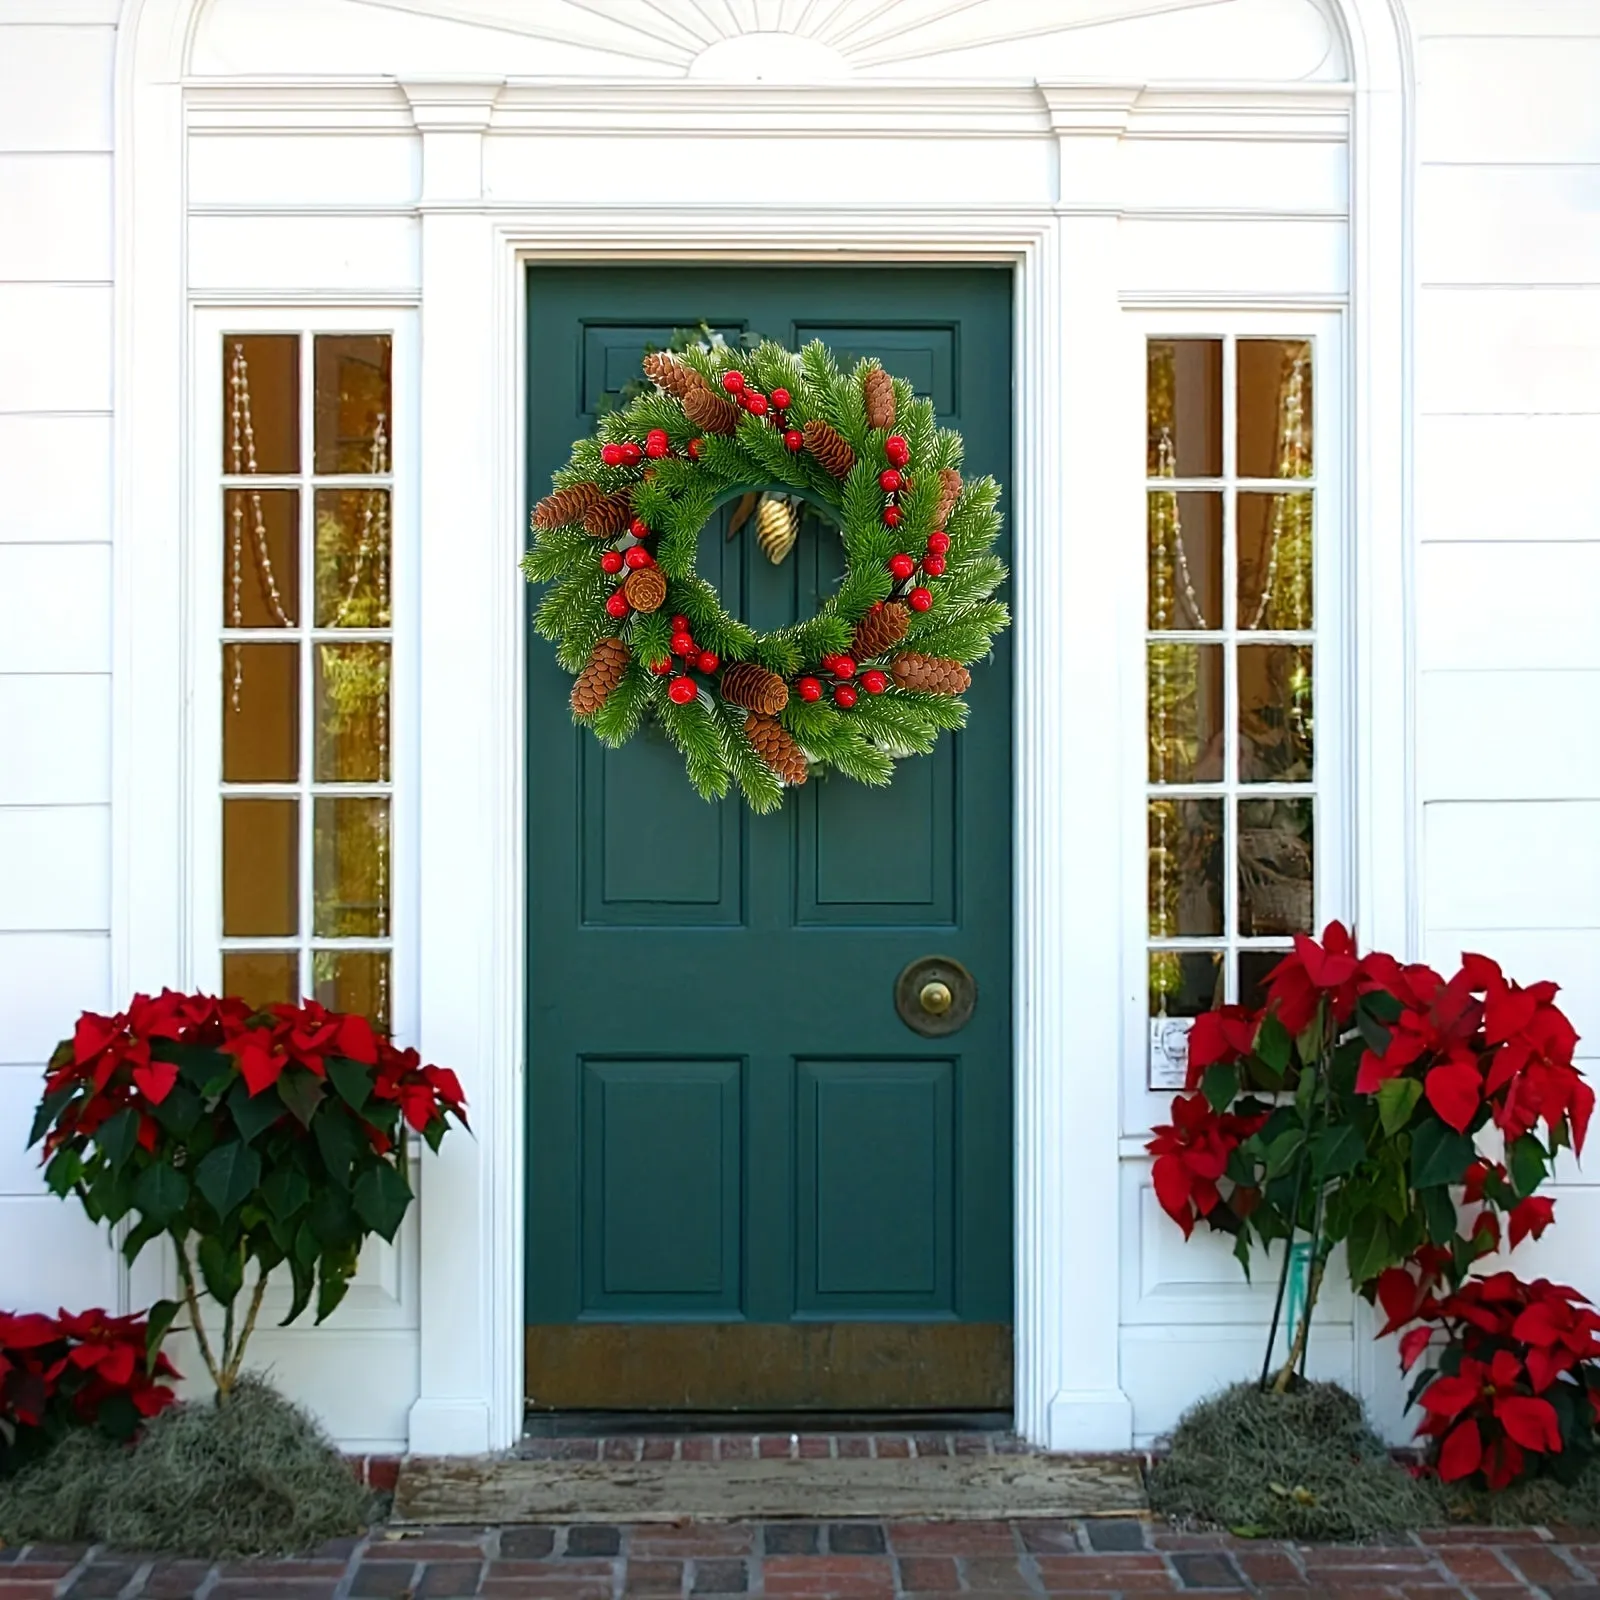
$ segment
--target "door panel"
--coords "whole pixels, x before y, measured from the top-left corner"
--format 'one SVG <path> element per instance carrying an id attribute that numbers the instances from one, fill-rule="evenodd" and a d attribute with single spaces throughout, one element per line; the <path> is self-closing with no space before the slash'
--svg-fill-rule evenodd
<path id="1" fill-rule="evenodd" d="M 971 725 L 875 791 L 836 777 L 809 782 L 774 816 L 753 818 L 737 800 L 709 806 L 692 794 L 676 751 L 651 727 L 614 752 L 569 722 L 568 680 L 537 637 L 529 645 L 528 1387 L 531 1404 L 584 1406 L 783 1407 L 995 1406 L 1009 1403 L 1011 1289 L 1010 646 L 1007 637 L 974 676 Z M 1003 269 L 670 268 L 537 268 L 529 277 L 529 490 L 536 500 L 571 444 L 638 374 L 644 349 L 703 319 L 734 341 L 747 328 L 792 345 L 821 336 L 845 362 L 870 353 L 913 383 L 966 438 L 968 472 L 1009 475 L 1011 280 Z M 746 527 L 729 539 L 730 505 L 702 531 L 698 564 L 731 608 L 764 630 L 812 613 L 836 585 L 843 563 L 836 531 L 809 508 L 789 559 L 773 566 Z M 894 1009 L 894 980 L 909 961 L 931 953 L 962 961 L 978 978 L 979 1005 L 961 1033 L 929 1041 L 908 1030 Z"/>

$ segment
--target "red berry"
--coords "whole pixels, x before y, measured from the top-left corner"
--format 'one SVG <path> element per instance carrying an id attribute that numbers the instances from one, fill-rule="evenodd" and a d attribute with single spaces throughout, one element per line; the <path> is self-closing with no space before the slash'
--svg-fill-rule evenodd
<path id="1" fill-rule="evenodd" d="M 862 685 L 871 695 L 879 695 L 885 692 L 888 685 L 888 679 L 885 673 L 875 668 L 865 673 L 860 680 Z"/>
<path id="2" fill-rule="evenodd" d="M 898 526 L 902 517 L 900 506 L 891 504 L 885 507 L 882 514 L 882 519 L 885 525 L 892 528 Z"/>
<path id="3" fill-rule="evenodd" d="M 736 394 L 742 391 L 745 385 L 745 380 L 742 374 L 736 370 L 725 373 L 722 378 L 722 385 L 727 393 Z"/>
<path id="4" fill-rule="evenodd" d="M 903 580 L 912 576 L 916 567 L 916 563 L 913 557 L 905 553 L 897 553 L 887 562 L 888 569 L 895 578 Z"/>
<path id="5" fill-rule="evenodd" d="M 829 664 L 834 674 L 842 678 L 850 678 L 856 673 L 856 663 L 852 658 L 846 655 L 840 655 L 832 658 Z"/>
<path id="6" fill-rule="evenodd" d="M 631 607 L 620 589 L 609 596 L 606 603 L 606 610 L 611 617 L 620 619 L 628 615 Z"/>
<path id="7" fill-rule="evenodd" d="M 685 633 L 689 631 L 690 624 L 686 616 L 676 613 L 670 620 L 670 625 L 673 633 Z"/>
<path id="8" fill-rule="evenodd" d="M 844 709 L 848 709 L 854 706 L 858 698 L 857 691 L 848 684 L 841 684 L 834 689 L 834 698 L 837 705 Z"/>
<path id="9" fill-rule="evenodd" d="M 759 392 L 747 391 L 743 401 L 746 408 L 751 414 L 759 416 L 767 414 L 769 407 L 767 397 Z"/>
<path id="10" fill-rule="evenodd" d="M 624 558 L 626 566 L 632 570 L 638 570 L 653 564 L 653 559 L 647 550 L 641 546 L 635 545 L 628 550 Z"/>
<path id="11" fill-rule="evenodd" d="M 637 464 L 642 458 L 642 451 L 639 445 L 631 441 L 625 441 L 619 447 L 623 454 L 623 464 L 631 466 Z"/>
<path id="12" fill-rule="evenodd" d="M 786 447 L 791 453 L 797 453 L 802 449 L 804 441 L 803 435 L 799 430 L 789 429 L 783 434 L 783 440 Z"/>
<path id="13" fill-rule="evenodd" d="M 801 700 L 808 702 L 814 702 L 820 699 L 823 691 L 822 683 L 814 676 L 804 676 L 798 680 L 796 687 Z"/>
<path id="14" fill-rule="evenodd" d="M 706 651 L 700 654 L 696 663 L 700 672 L 707 674 L 715 673 L 720 664 L 719 658 L 714 652 Z"/>
<path id="15" fill-rule="evenodd" d="M 690 459 L 698 460 L 700 455 L 700 447 L 702 440 L 697 437 L 690 440 L 687 447 Z"/>
<path id="16" fill-rule="evenodd" d="M 603 465 L 614 467 L 623 464 L 625 457 L 621 444 L 608 443 L 602 446 L 601 454 Z"/>
<path id="17" fill-rule="evenodd" d="M 880 488 L 887 493 L 896 493 L 902 488 L 902 478 L 900 472 L 892 466 L 884 469 L 880 474 L 879 479 Z"/>
<path id="18" fill-rule="evenodd" d="M 922 586 L 911 590 L 907 598 L 908 603 L 913 610 L 920 612 L 925 612 L 930 609 L 933 599 L 931 592 Z"/>
<path id="19" fill-rule="evenodd" d="M 672 670 L 672 665 L 670 659 L 665 658 L 651 664 L 650 671 L 654 674 L 660 676 L 668 675 Z"/>
<path id="20" fill-rule="evenodd" d="M 670 447 L 666 431 L 658 428 L 649 430 L 646 438 L 645 453 L 652 458 L 660 458 L 666 456 L 669 452 Z"/>
<path id="21" fill-rule="evenodd" d="M 691 635 L 686 631 L 678 631 L 672 635 L 670 643 L 671 650 L 674 655 L 687 657 L 698 653 Z"/>
<path id="22" fill-rule="evenodd" d="M 787 389 L 780 387 L 771 390 L 770 399 L 773 405 L 779 409 L 786 409 L 791 403 L 791 395 Z"/>
<path id="23" fill-rule="evenodd" d="M 687 677 L 681 676 L 674 679 L 669 686 L 668 693 L 670 699 L 676 704 L 685 705 L 697 698 L 698 690 L 693 680 Z"/>
<path id="24" fill-rule="evenodd" d="M 903 467 L 909 462 L 910 452 L 908 443 L 904 437 L 897 434 L 889 436 L 885 441 L 884 450 L 886 459 L 894 466 Z"/>
<path id="25" fill-rule="evenodd" d="M 944 574 L 946 564 L 944 556 L 939 554 L 930 554 L 923 559 L 923 570 L 928 577 L 938 577 Z"/>
<path id="26" fill-rule="evenodd" d="M 629 532 L 634 538 L 641 540 L 650 536 L 652 530 L 640 519 L 636 517 L 630 521 Z"/>
<path id="27" fill-rule="evenodd" d="M 927 543 L 927 549 L 929 553 L 942 556 L 948 552 L 950 545 L 949 536 L 941 530 L 930 533 Z"/>
<path id="28" fill-rule="evenodd" d="M 601 553 L 600 560 L 601 570 L 608 574 L 615 574 L 623 570 L 624 564 L 624 558 L 621 553 L 613 549 L 607 549 Z"/>

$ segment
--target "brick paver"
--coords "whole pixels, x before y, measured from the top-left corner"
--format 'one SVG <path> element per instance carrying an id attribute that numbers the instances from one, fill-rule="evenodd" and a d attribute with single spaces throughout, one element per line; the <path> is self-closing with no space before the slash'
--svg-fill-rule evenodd
<path id="1" fill-rule="evenodd" d="M 623 1600 L 627 1597 L 790 1597 L 794 1600 L 899 1600 L 967 1595 L 1007 1600 L 1097 1596 L 1121 1600 L 1163 1595 L 1262 1600 L 1600 1600 L 1600 1544 L 1573 1530 L 1451 1528 L 1368 1546 L 1310 1546 L 1179 1531 L 1131 1520 L 944 1523 L 856 1520 L 829 1523 L 685 1524 L 625 1527 L 588 1523 L 563 1527 L 382 1529 L 361 1541 L 341 1541 L 297 1560 L 240 1562 L 220 1565 L 73 1548 L 0 1549 L 0 1600 L 472 1600 L 497 1596 L 509 1600 Z"/>

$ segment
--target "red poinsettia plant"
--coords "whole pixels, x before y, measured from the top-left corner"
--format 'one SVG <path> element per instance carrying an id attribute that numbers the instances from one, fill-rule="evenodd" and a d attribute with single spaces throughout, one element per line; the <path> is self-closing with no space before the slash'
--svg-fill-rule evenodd
<path id="1" fill-rule="evenodd" d="M 371 1232 L 392 1241 L 411 1201 L 405 1134 L 409 1128 L 436 1150 L 452 1120 L 466 1124 L 465 1101 L 456 1075 L 396 1046 L 360 1016 L 330 1011 L 314 1001 L 255 1010 L 243 1001 L 170 991 L 139 997 L 115 1017 L 85 1013 L 50 1060 L 30 1142 L 43 1142 L 47 1184 L 58 1195 L 76 1194 L 95 1222 L 135 1218 L 123 1248 L 130 1262 L 153 1240 L 166 1235 L 174 1245 L 183 1299 L 201 1355 L 221 1397 L 235 1386 L 271 1273 L 285 1267 L 294 1288 L 286 1323 L 300 1317 L 315 1292 L 319 1323 L 341 1302 Z M 156 1349 L 180 1310 L 180 1302 L 162 1301 L 149 1314 L 151 1349 Z M 220 1343 L 214 1347 L 201 1316 L 200 1285 L 224 1311 Z M 256 1279 L 242 1320 L 234 1311 L 252 1265 Z"/>
<path id="2" fill-rule="evenodd" d="M 142 1316 L 115 1317 L 96 1309 L 79 1313 L 59 1312 L 57 1316 L 0 1312 L 0 1473 L 11 1471 L 42 1454 L 63 1433 L 75 1427 L 92 1427 L 120 1441 L 133 1437 L 142 1423 L 174 1402 L 174 1390 L 162 1380 L 180 1376 L 163 1354 L 148 1355 L 148 1323 Z"/>
<path id="3" fill-rule="evenodd" d="M 1399 1333 L 1402 1370 L 1409 1372 L 1427 1352 L 1434 1358 L 1420 1368 L 1410 1398 L 1424 1413 L 1417 1435 L 1430 1441 L 1432 1464 L 1444 1482 L 1471 1480 L 1499 1491 L 1531 1470 L 1544 1470 L 1570 1483 L 1597 1453 L 1596 1421 L 1600 1411 L 1600 1313 L 1575 1289 L 1541 1279 L 1528 1283 L 1507 1270 L 1459 1281 L 1451 1253 L 1426 1246 L 1408 1266 L 1391 1268 L 1377 1278 L 1376 1295 L 1388 1318 L 1380 1334 Z"/>
<path id="4" fill-rule="evenodd" d="M 1285 1389 L 1303 1362 L 1312 1314 L 1331 1251 L 1344 1243 L 1351 1282 L 1359 1289 L 1428 1245 L 1448 1252 L 1458 1276 L 1501 1241 L 1498 1213 L 1508 1213 L 1514 1237 L 1549 1222 L 1548 1202 L 1532 1200 L 1561 1147 L 1581 1150 L 1595 1097 L 1572 1061 L 1577 1034 L 1554 1002 L 1555 984 L 1517 985 L 1486 957 L 1469 955 L 1451 978 L 1378 952 L 1360 955 L 1348 930 L 1334 921 L 1318 941 L 1304 935 L 1265 980 L 1265 1003 L 1258 1009 L 1227 1005 L 1196 1019 L 1189 1036 L 1188 1091 L 1174 1100 L 1172 1122 L 1152 1130 L 1153 1180 L 1159 1202 L 1188 1235 L 1199 1220 L 1235 1236 L 1235 1252 L 1248 1272 L 1253 1250 L 1281 1248 L 1281 1278 L 1268 1362 L 1297 1235 L 1308 1241 L 1307 1285 L 1301 1315 L 1275 1386 Z M 1476 1135 L 1497 1133 L 1506 1151 L 1505 1165 L 1478 1173 L 1482 1209 L 1463 1233 L 1453 1192 L 1477 1172 Z"/>

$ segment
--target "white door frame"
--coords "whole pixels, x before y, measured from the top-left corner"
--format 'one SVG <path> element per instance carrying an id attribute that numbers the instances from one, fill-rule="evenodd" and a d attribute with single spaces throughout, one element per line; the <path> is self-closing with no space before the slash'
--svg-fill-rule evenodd
<path id="1" fill-rule="evenodd" d="M 1116 749 L 1118 695 L 1096 692 L 1116 651 L 1111 607 L 1082 603 L 1104 580 L 1094 533 L 1121 517 L 1118 478 L 1142 476 L 1138 427 L 1141 374 L 1118 363 L 1115 148 L 1142 91 L 1100 84 L 1040 89 L 1070 202 L 1049 207 L 671 205 L 499 207 L 482 196 L 482 146 L 502 85 L 485 81 L 403 86 L 422 145 L 421 581 L 419 1046 L 462 1070 L 478 1129 L 425 1164 L 420 1220 L 420 1396 L 410 1418 L 414 1451 L 469 1452 L 508 1446 L 521 1430 L 523 1294 L 523 586 L 516 572 L 523 517 L 524 263 L 564 259 L 1009 261 L 1015 265 L 1016 466 L 1009 509 L 1016 535 L 1015 945 L 1016 1422 L 1024 1437 L 1055 1448 L 1116 1449 L 1131 1441 L 1131 1411 L 1118 1379 L 1118 1278 L 1123 1263 L 1112 1215 L 1118 1175 L 1120 941 L 1105 914 L 1122 899 L 1117 849 L 1074 850 L 1072 839 L 1121 839 L 1125 796 L 1071 782 L 1073 749 Z M 186 638 L 181 592 L 191 407 L 185 285 L 184 62 L 201 0 L 126 0 L 118 57 L 113 993 L 190 976 Z M 1413 951 L 1409 537 L 1409 72 L 1398 0 L 1331 0 L 1344 23 L 1357 86 L 1223 87 L 1180 94 L 1164 114 L 1206 117 L 1226 107 L 1292 117 L 1299 103 L 1352 104 L 1351 489 L 1355 546 L 1358 906 L 1367 940 Z M 718 129 L 717 86 L 699 84 L 674 109 Z M 596 112 L 624 103 L 630 87 L 604 83 L 589 90 Z"/>

